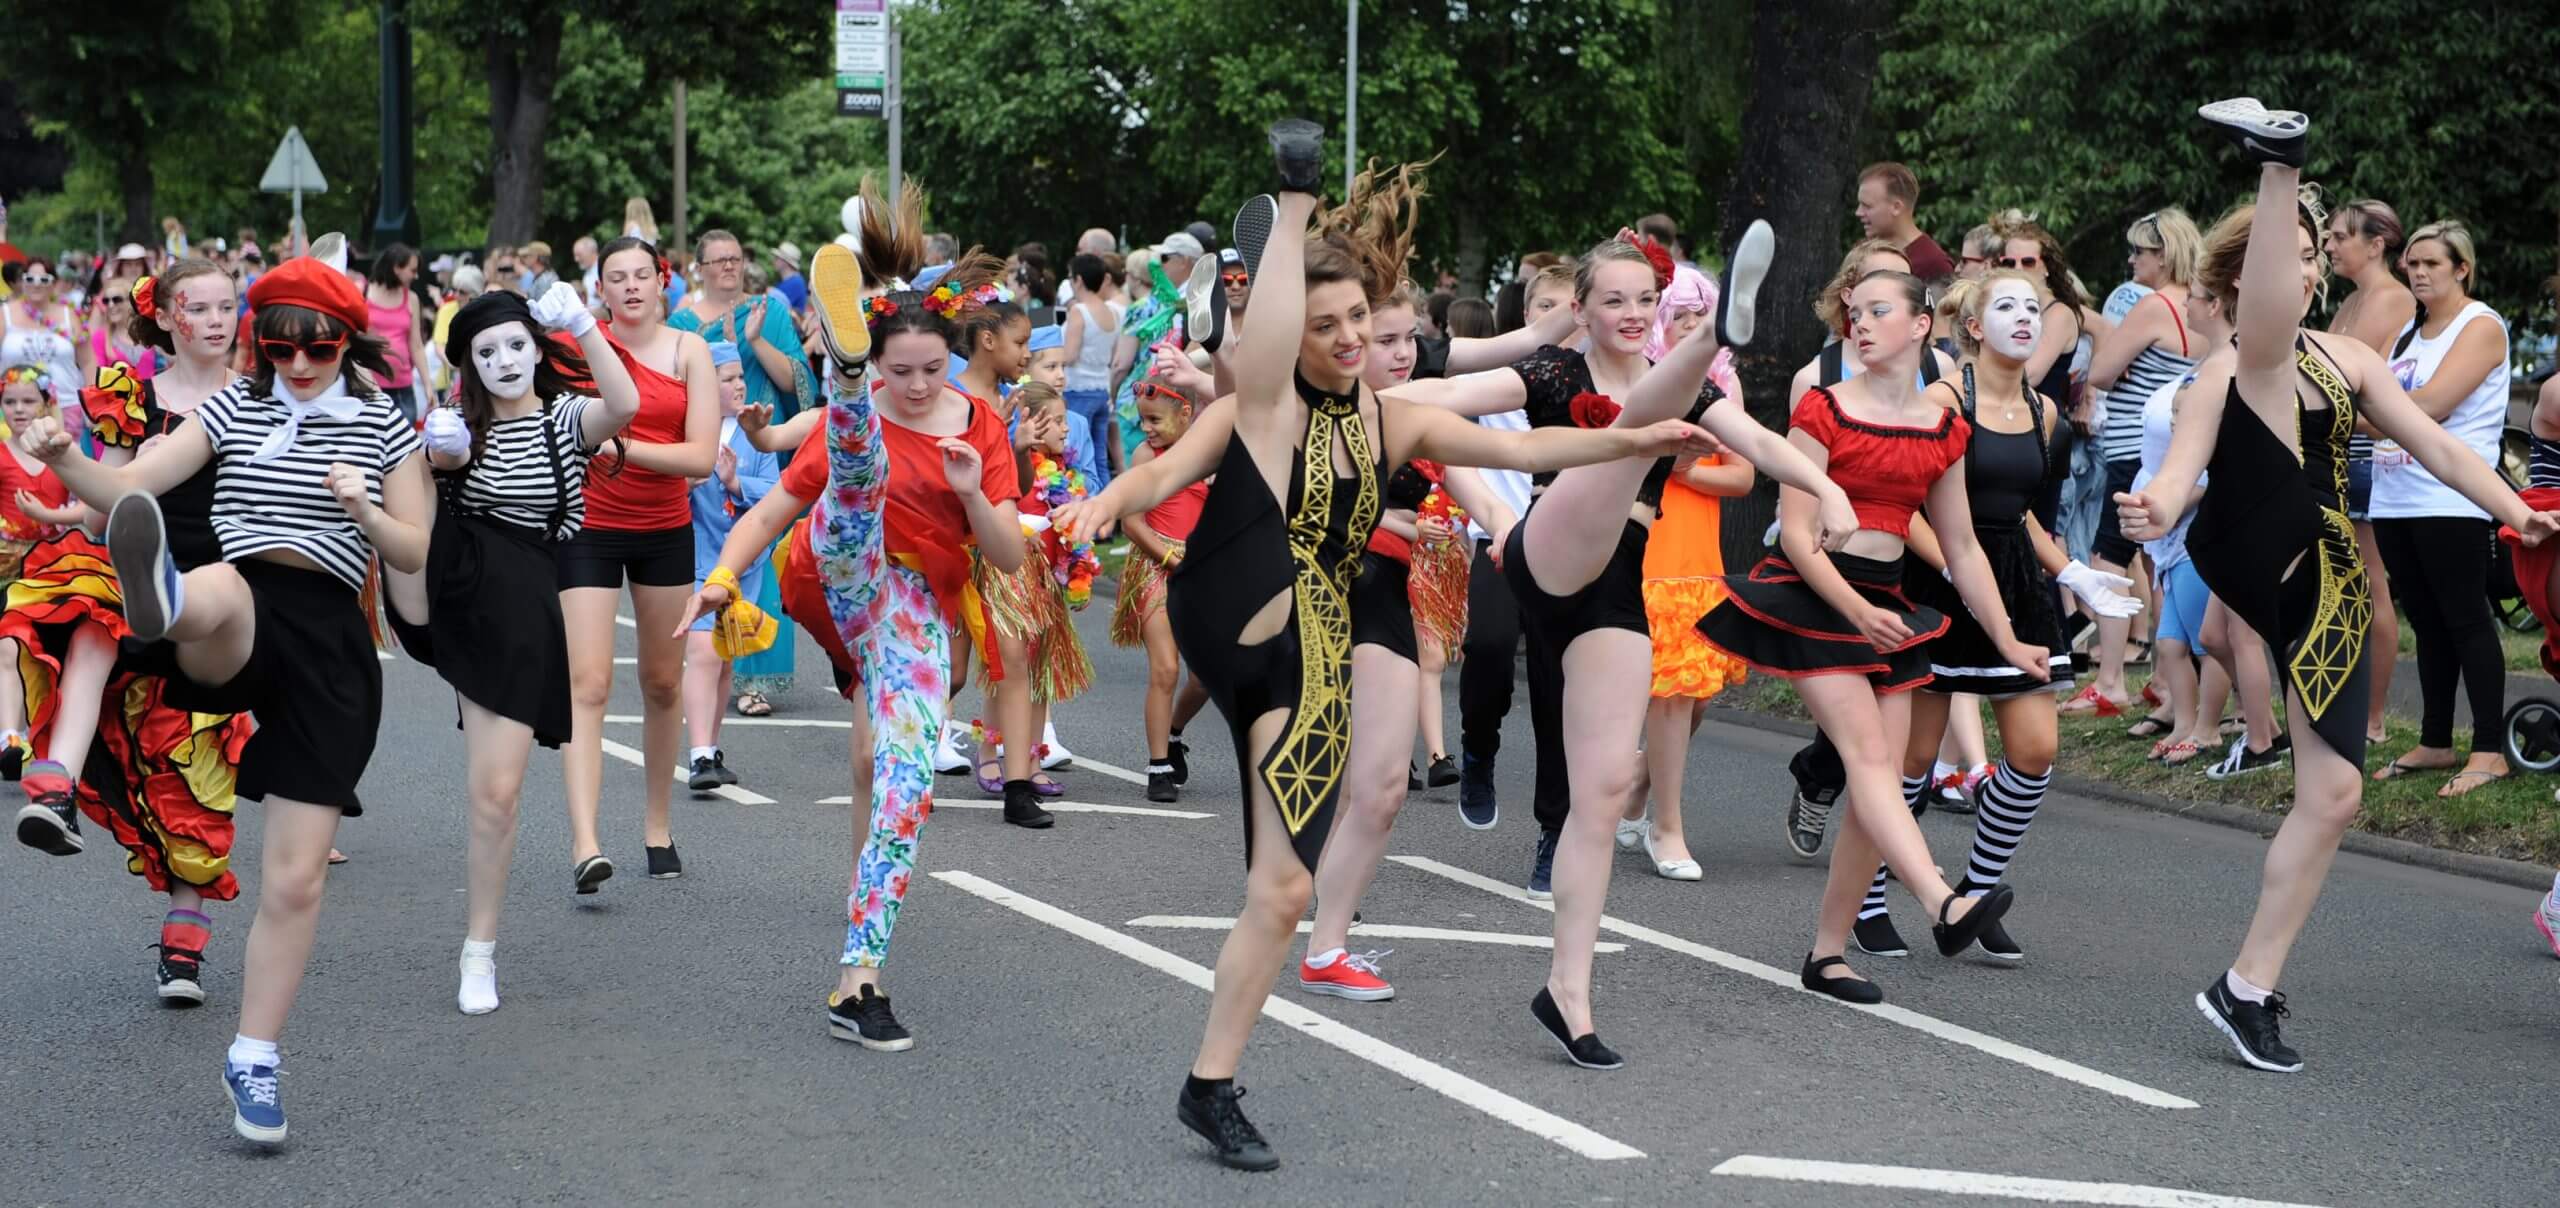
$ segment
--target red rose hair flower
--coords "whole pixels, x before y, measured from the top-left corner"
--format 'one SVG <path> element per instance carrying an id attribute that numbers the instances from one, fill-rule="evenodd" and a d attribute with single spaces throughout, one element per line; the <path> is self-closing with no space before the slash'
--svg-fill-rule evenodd
<path id="1" fill-rule="evenodd" d="M 1648 263 L 1653 273 L 1657 290 L 1667 288 L 1674 276 L 1675 262 L 1668 248 L 1659 242 L 1630 228 L 1622 228 L 1619 237 L 1637 249 Z"/>
<path id="2" fill-rule="evenodd" d="M 1613 423 L 1623 408 L 1607 395 L 1586 391 L 1576 394 L 1569 402 L 1569 416 L 1578 427 L 1589 429 L 1607 428 Z"/>

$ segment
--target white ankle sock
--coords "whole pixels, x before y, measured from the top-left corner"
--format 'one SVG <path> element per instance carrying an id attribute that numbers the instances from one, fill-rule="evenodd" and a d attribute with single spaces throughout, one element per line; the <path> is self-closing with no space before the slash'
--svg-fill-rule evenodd
<path id="1" fill-rule="evenodd" d="M 465 939 L 462 949 L 460 983 L 457 999 L 459 1007 L 464 1014 L 485 1014 L 498 1008 L 498 998 L 494 965 L 495 941 L 476 941 Z M 485 972 L 475 972 L 473 966 L 483 961 Z"/>
<path id="2" fill-rule="evenodd" d="M 1932 784 L 1944 781 L 1951 775 L 1962 771 L 1958 767 L 1943 761 L 1938 761 L 1933 763 L 1930 779 Z"/>
<path id="3" fill-rule="evenodd" d="M 688 756 L 688 761 L 711 759 L 718 755 L 718 748 L 709 746 L 692 747 Z"/>
<path id="4" fill-rule="evenodd" d="M 1305 962 L 1308 967 L 1321 969 L 1328 967 L 1346 953 L 1346 949 L 1338 947 L 1329 950 L 1319 955 L 1310 955 Z"/>
<path id="5" fill-rule="evenodd" d="M 2234 970 L 2226 973 L 2226 987 L 2233 996 L 2242 1001 L 2263 1005 L 2268 1001 L 2272 991 L 2258 987 L 2243 978 Z"/>
<path id="6" fill-rule="evenodd" d="M 246 1069 L 256 1066 L 277 1067 L 280 1063 L 280 1051 L 274 1042 L 255 1039 L 236 1033 L 226 1058 L 230 1066 L 237 1069 Z"/>

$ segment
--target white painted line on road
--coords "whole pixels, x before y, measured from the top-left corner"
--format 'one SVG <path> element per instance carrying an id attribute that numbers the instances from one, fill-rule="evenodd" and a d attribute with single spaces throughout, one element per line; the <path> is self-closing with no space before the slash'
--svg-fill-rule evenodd
<path id="1" fill-rule="evenodd" d="M 1362 923 L 1353 925 L 1349 932 L 1350 936 L 1389 939 L 1438 940 L 1506 946 L 1552 949 L 1552 937 L 1419 926 Z M 1235 919 L 1215 916 L 1175 916 L 1155 915 L 1131 919 L 1126 925 L 1132 927 L 1226 931 L 1233 927 Z M 1617 953 L 1626 950 L 1623 944 L 1601 942 L 1594 945 L 1597 953 Z M 1311 934 L 1313 921 L 1301 920 L 1297 927 L 1298 934 Z"/>
<path id="2" fill-rule="evenodd" d="M 731 717 L 723 720 L 723 726 L 759 726 L 789 728 L 817 728 L 850 729 L 851 721 L 843 719 L 819 718 Z M 1078 755 L 1068 764 L 1052 771 L 1090 771 L 1140 786 L 1146 785 L 1146 777 L 1141 773 Z M 612 724 L 640 724 L 644 719 L 630 715 L 609 715 L 603 720 Z M 617 664 L 631 661 L 617 657 Z"/>
<path id="3" fill-rule="evenodd" d="M 1143 774 L 1078 755 L 1073 760 L 1057 771 L 1091 771 L 1143 787 L 1146 783 L 1146 778 Z"/>
<path id="4" fill-rule="evenodd" d="M 2219 1195 L 2145 1185 L 2068 1181 L 1949 1170 L 1777 1158 L 1744 1154 L 1714 1167 L 1713 1174 L 1791 1181 L 1996 1197 L 2054 1203 L 2074 1203 L 2149 1208 L 2315 1208 L 2309 1205 Z"/>
<path id="5" fill-rule="evenodd" d="M 1602 930 L 1690 956 L 1837 1007 L 1869 1014 L 2027 1067 L 2055 1077 L 2157 1108 L 2193 1109 L 2198 1102 L 2142 1085 L 1969 1028 L 1891 1004 L 1853 1004 L 1803 989 L 1798 974 L 1604 914 L 1600 923 Z M 1552 912 L 1552 903 L 1529 900 L 1521 888 L 1424 857 L 1389 855 L 1391 861 L 1478 888 L 1513 901 Z"/>
<path id="6" fill-rule="evenodd" d="M 722 786 L 709 794 L 743 805 L 774 805 L 774 799 L 734 786 Z M 601 740 L 602 752 L 628 763 L 645 768 L 645 758 L 639 750 L 611 740 Z M 680 785 L 688 782 L 688 777 L 680 762 L 673 779 Z"/>
<path id="7" fill-rule="evenodd" d="M 616 613 L 614 621 L 622 627 L 636 629 L 636 622 L 630 618 Z"/>
<path id="8" fill-rule="evenodd" d="M 1043 799 L 1042 807 L 1053 812 L 1111 814 L 1195 820 L 1216 817 L 1210 813 L 1094 803 L 1083 803 Z M 1001 809 L 1003 802 L 983 799 L 955 799 L 936 796 L 933 801 L 934 808 Z M 835 796 L 818 799 L 817 805 L 850 805 L 850 796 Z"/>
<path id="9" fill-rule="evenodd" d="M 1529 1104 L 1492 1087 L 1296 1003 L 1275 997 L 1265 1002 L 1262 1013 L 1273 1020 L 1408 1079 L 1466 1106 L 1591 1159 L 1644 1158 L 1639 1150 Z M 934 878 L 1207 991 L 1213 989 L 1214 971 L 1134 938 L 966 872 L 948 871 L 931 873 Z"/>

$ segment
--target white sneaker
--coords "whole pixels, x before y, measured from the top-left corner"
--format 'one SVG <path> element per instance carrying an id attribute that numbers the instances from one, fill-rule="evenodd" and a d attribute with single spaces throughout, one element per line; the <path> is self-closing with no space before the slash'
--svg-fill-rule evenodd
<path id="1" fill-rule="evenodd" d="M 466 952 L 459 962 L 460 982 L 457 1000 L 460 1011 L 467 1015 L 483 1015 L 495 1011 L 499 1005 L 493 956 L 471 954 Z"/>
<path id="2" fill-rule="evenodd" d="M 1072 762 L 1074 756 L 1057 738 L 1053 722 L 1044 723 L 1042 742 L 1046 752 L 1038 763 L 1042 770 L 1054 770 Z"/>
<path id="3" fill-rule="evenodd" d="M 934 766 L 938 774 L 955 774 L 971 771 L 972 765 L 960 748 L 960 744 L 970 737 L 968 729 L 951 722 L 946 722 L 940 743 L 935 747 Z"/>
<path id="4" fill-rule="evenodd" d="M 2536 928 L 2556 958 L 2560 958 L 2560 884 L 2556 884 L 2553 890 L 2545 896 L 2534 917 Z"/>

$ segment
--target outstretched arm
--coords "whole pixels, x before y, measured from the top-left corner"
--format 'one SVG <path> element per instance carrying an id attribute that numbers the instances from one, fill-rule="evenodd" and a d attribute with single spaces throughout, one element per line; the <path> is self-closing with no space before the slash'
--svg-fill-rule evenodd
<path id="1" fill-rule="evenodd" d="M 1515 410 L 1525 405 L 1527 393 L 1525 380 L 1507 364 L 1498 367 L 1454 377 L 1409 381 L 1381 393 L 1382 398 L 1391 397 L 1413 403 L 1446 409 L 1463 416 L 1478 417 Z"/>
<path id="2" fill-rule="evenodd" d="M 1452 338 L 1446 365 L 1447 372 L 1453 375 L 1501 367 L 1521 359 L 1545 344 L 1561 344 L 1572 335 L 1577 321 L 1570 307 L 1556 306 L 1536 322 L 1501 335 L 1487 338 Z"/>
<path id="3" fill-rule="evenodd" d="M 1106 523 L 1151 509 L 1186 486 L 1213 474 L 1233 432 L 1237 406 L 1233 399 L 1221 399 L 1198 412 L 1189 430 L 1171 447 L 1116 476 L 1100 495 L 1051 510 L 1051 520 L 1071 542 L 1091 539 Z"/>

